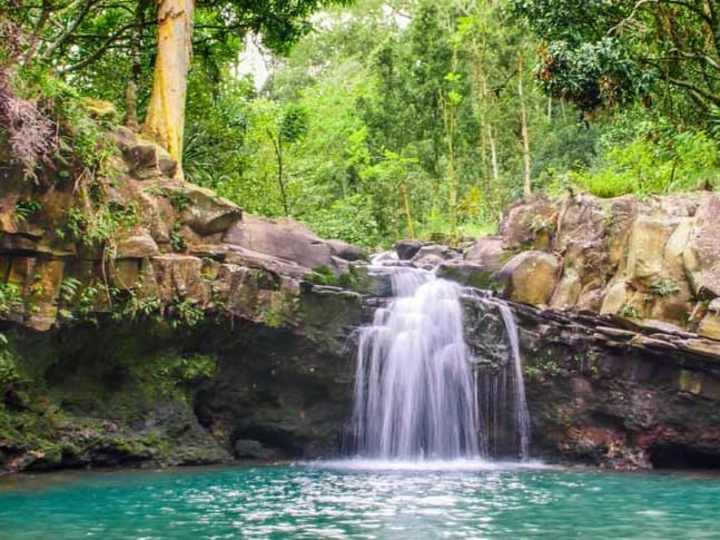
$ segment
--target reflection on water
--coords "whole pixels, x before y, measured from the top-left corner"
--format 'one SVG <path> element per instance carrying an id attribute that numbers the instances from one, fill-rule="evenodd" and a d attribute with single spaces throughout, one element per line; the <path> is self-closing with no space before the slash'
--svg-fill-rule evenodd
<path id="1" fill-rule="evenodd" d="M 618 474 L 516 465 L 466 461 L 451 463 L 388 463 L 349 461 L 231 469 L 202 469 L 158 472 L 67 474 L 0 480 L 0 538 L 11 540 L 30 538 L 174 539 L 227 538 L 270 539 L 372 539 L 593 538 L 719 538 L 720 480 L 713 478 L 652 474 Z"/>

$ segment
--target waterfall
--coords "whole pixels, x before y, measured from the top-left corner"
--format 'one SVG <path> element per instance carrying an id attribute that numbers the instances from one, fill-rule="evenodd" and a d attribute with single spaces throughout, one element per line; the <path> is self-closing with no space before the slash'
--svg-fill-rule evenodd
<path id="1" fill-rule="evenodd" d="M 355 450 L 360 457 L 403 460 L 424 459 L 458 459 L 513 454 L 523 460 L 529 456 L 530 424 L 524 386 L 517 325 L 508 305 L 494 298 L 473 298 L 497 309 L 503 322 L 509 347 L 509 361 L 497 372 L 477 374 L 474 359 L 464 340 L 462 296 L 464 289 L 456 283 L 437 278 L 433 272 L 410 267 L 388 266 L 372 266 L 371 270 L 390 275 L 394 297 L 389 305 L 376 309 L 372 323 L 360 329 L 359 334 L 352 424 Z"/>
<path id="2" fill-rule="evenodd" d="M 505 326 L 510 346 L 512 378 L 511 391 L 512 406 L 518 443 L 519 455 L 520 459 L 525 460 L 529 458 L 530 424 L 529 410 L 526 401 L 524 379 L 522 371 L 522 360 L 519 345 L 519 336 L 516 322 L 511 309 L 503 302 L 495 301 L 499 310 Z"/>
<path id="3" fill-rule="evenodd" d="M 482 444 L 478 418 L 477 387 L 470 356 L 463 338 L 463 318 L 460 300 L 462 289 L 458 284 L 436 278 L 431 272 L 408 268 L 396 268 L 391 275 L 395 298 L 389 307 L 377 309 L 372 324 L 362 329 L 360 333 L 355 391 L 354 426 L 357 451 L 362 456 L 389 459 L 454 459 L 481 455 Z"/>

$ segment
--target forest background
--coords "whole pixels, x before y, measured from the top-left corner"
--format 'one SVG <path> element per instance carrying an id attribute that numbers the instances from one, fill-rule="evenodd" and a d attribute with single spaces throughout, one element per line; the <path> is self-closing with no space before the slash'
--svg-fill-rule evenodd
<path id="1" fill-rule="evenodd" d="M 457 239 L 495 231 L 503 207 L 522 196 L 587 191 L 604 198 L 633 193 L 644 197 L 676 191 L 714 189 L 720 176 L 720 2 L 707 0 L 358 0 L 354 2 L 309 0 L 198 0 L 194 15 L 182 157 L 185 179 L 214 189 L 254 214 L 296 217 L 319 233 L 375 248 L 405 237 Z M 49 152 L 62 153 L 63 145 L 86 151 L 88 165 L 99 167 L 97 125 L 84 117 L 88 97 L 113 103 L 117 121 L 136 125 L 148 111 L 157 52 L 156 3 L 147 0 L 0 0 L 0 139 L 32 172 Z M 241 55 L 250 37 L 273 67 L 266 81 L 241 74 Z M 42 141 L 53 125 L 61 136 L 52 142 Z"/>

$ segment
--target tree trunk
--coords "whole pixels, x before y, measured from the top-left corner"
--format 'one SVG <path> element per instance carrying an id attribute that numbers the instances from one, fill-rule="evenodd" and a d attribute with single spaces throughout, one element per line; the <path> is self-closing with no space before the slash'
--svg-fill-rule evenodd
<path id="1" fill-rule="evenodd" d="M 495 136 L 492 121 L 486 118 L 486 113 L 484 112 L 487 108 L 490 102 L 489 92 L 488 92 L 486 79 L 482 75 L 481 80 L 481 88 L 483 104 L 482 103 L 483 111 L 481 123 L 485 124 L 486 134 L 490 150 L 490 158 L 492 178 L 496 185 L 499 180 L 499 169 Z"/>
<path id="2" fill-rule="evenodd" d="M 524 174 L 524 194 L 526 197 L 532 195 L 530 144 L 529 140 L 528 119 L 527 110 L 525 100 L 523 82 L 523 60 L 521 56 L 518 57 L 518 93 L 521 111 L 521 133 L 523 154 Z"/>
<path id="3" fill-rule="evenodd" d="M 277 140 L 273 135 L 272 131 L 268 130 L 267 133 L 273 145 L 276 157 L 277 169 L 277 176 L 276 176 L 280 191 L 283 208 L 285 217 L 289 217 L 289 209 L 284 178 L 284 166 L 282 144 L 282 135 L 278 133 Z"/>
<path id="4" fill-rule="evenodd" d="M 145 123 L 144 133 L 166 148 L 169 153 L 178 163 L 178 175 L 182 177 L 182 160 L 187 82 L 187 77 L 191 61 L 194 0 L 158 0 L 157 20 L 158 26 L 158 42 L 152 93 Z"/>
<path id="5" fill-rule="evenodd" d="M 130 54 L 132 61 L 130 77 L 127 83 L 125 94 L 126 102 L 126 114 L 125 125 L 132 130 L 137 132 L 140 128 L 140 124 L 138 118 L 137 106 L 138 100 L 137 95 L 137 91 L 141 82 L 142 64 L 142 43 L 146 19 L 146 15 L 150 6 L 150 0 L 138 0 L 135 11 L 135 28 L 133 33 Z"/>
<path id="6" fill-rule="evenodd" d="M 416 237 L 409 196 L 407 188 L 404 182 L 400 184 L 400 189 L 403 205 L 407 226 L 408 234 L 410 239 L 414 239 Z"/>
<path id="7" fill-rule="evenodd" d="M 492 124 L 488 121 L 487 128 L 487 134 L 489 142 L 490 150 L 492 171 L 493 179 L 496 185 L 499 180 L 499 167 L 497 154 L 496 141 Z"/>

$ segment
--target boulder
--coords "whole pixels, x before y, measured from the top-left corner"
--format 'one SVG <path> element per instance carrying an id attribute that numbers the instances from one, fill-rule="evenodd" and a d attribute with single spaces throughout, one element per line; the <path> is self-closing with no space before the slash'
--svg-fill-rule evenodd
<path id="1" fill-rule="evenodd" d="M 539 251 L 528 251 L 519 254 L 512 258 L 501 270 L 498 274 L 498 278 L 504 286 L 504 295 L 515 302 L 534 305 L 547 305 L 556 287 L 559 271 L 561 267 L 560 262 L 555 255 Z"/>
<path id="2" fill-rule="evenodd" d="M 202 260 L 196 257 L 176 254 L 167 254 L 154 257 L 151 260 L 157 284 L 158 297 L 162 302 L 169 304 L 175 301 L 186 299 L 203 306 L 210 298 L 210 285 L 202 278 Z"/>
<path id="3" fill-rule="evenodd" d="M 693 230 L 689 235 L 687 246 L 683 253 L 683 260 L 693 292 L 699 296 L 714 298 L 720 296 L 720 242 L 717 231 L 717 224 L 720 219 L 720 195 L 712 193 L 705 196 L 698 207 Z"/>
<path id="4" fill-rule="evenodd" d="M 425 245 L 419 249 L 412 259 L 412 263 L 417 266 L 429 269 L 435 268 L 443 262 L 458 257 L 458 253 L 450 247 L 439 244 L 431 244 L 429 245 Z"/>
<path id="5" fill-rule="evenodd" d="M 700 335 L 711 338 L 711 339 L 720 340 L 720 316 L 716 313 L 708 313 L 701 321 L 697 331 Z"/>
<path id="6" fill-rule="evenodd" d="M 337 252 L 337 244 L 334 250 L 330 243 L 319 238 L 306 227 L 295 221 L 287 218 L 275 220 L 246 214 L 241 222 L 237 223 L 228 230 L 222 238 L 225 243 L 244 248 L 254 254 L 263 254 L 276 259 L 312 270 L 324 267 L 334 271 L 338 270 L 337 263 L 333 258 Z"/>
<path id="7" fill-rule="evenodd" d="M 477 240 L 465 251 L 464 260 L 477 266 L 483 268 L 486 272 L 493 273 L 498 272 L 511 257 L 512 253 L 504 249 L 503 241 L 501 237 L 486 237 Z"/>
<path id="8" fill-rule="evenodd" d="M 628 245 L 627 266 L 627 273 L 629 278 L 634 281 L 646 280 L 652 277 L 661 275 L 665 266 L 664 254 L 666 245 L 670 239 L 677 224 L 667 220 L 648 217 L 639 217 L 633 225 Z"/>
<path id="9" fill-rule="evenodd" d="M 480 289 L 497 289 L 497 282 L 495 278 L 495 272 L 490 270 L 486 266 L 466 261 L 447 261 L 440 264 L 437 269 L 437 276 L 446 279 L 459 283 L 463 285 Z"/>
<path id="10" fill-rule="evenodd" d="M 192 185 L 188 183 L 172 182 L 165 182 L 159 186 L 164 197 L 169 200 L 180 217 L 180 221 L 189 227 L 200 236 L 207 236 L 224 233 L 240 221 L 243 216 L 242 210 L 232 202 L 218 196 L 211 190 Z"/>
<path id="11" fill-rule="evenodd" d="M 564 310 L 575 307 L 578 302 L 582 289 L 582 285 L 579 274 L 575 268 L 571 267 L 567 267 L 564 272 L 562 277 L 556 288 L 550 302 L 551 307 Z"/>
<path id="12" fill-rule="evenodd" d="M 346 261 L 356 261 L 367 260 L 367 254 L 364 249 L 340 240 L 335 240 L 326 241 L 334 256 L 335 256 Z"/>
<path id="13" fill-rule="evenodd" d="M 149 257 L 153 257 L 159 254 L 159 250 L 157 244 L 150 234 L 145 229 L 138 229 L 132 233 L 121 237 L 117 242 L 116 251 L 116 259 L 139 259 Z"/>
<path id="14" fill-rule="evenodd" d="M 403 240 L 396 243 L 394 248 L 400 260 L 411 260 L 418 252 L 422 248 L 424 244 L 423 242 L 416 240 Z"/>
<path id="15" fill-rule="evenodd" d="M 504 218 L 500 228 L 500 233 L 506 247 L 513 249 L 523 248 L 546 249 L 550 247 L 552 238 L 555 232 L 558 212 L 555 202 L 543 196 L 538 196 L 529 200 L 520 202 L 510 208 Z"/>
<path id="16" fill-rule="evenodd" d="M 162 176 L 174 178 L 177 172 L 177 163 L 165 149 L 153 142 L 140 137 L 127 128 L 121 127 L 114 134 L 114 139 L 122 153 L 131 175 L 138 180 L 145 180 L 154 179 Z"/>
<path id="17" fill-rule="evenodd" d="M 296 262 L 276 257 L 239 246 L 231 245 L 225 254 L 224 258 L 225 262 L 250 268 L 255 268 L 265 270 L 274 274 L 291 276 L 296 279 L 301 279 L 313 271 L 311 268 L 297 264 Z"/>

